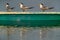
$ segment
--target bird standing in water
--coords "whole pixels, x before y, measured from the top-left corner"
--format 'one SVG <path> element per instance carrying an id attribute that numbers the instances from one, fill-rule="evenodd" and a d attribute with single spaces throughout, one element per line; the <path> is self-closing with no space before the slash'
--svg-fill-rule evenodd
<path id="1" fill-rule="evenodd" d="M 14 7 L 10 7 L 10 4 L 8 3 L 6 3 L 6 8 L 7 12 L 11 12 L 12 9 L 14 9 Z"/>
<path id="2" fill-rule="evenodd" d="M 46 6 L 42 3 L 40 3 L 40 9 L 44 12 L 46 10 L 53 9 L 55 7 L 48 7 Z"/>
<path id="3" fill-rule="evenodd" d="M 24 12 L 29 9 L 35 8 L 33 7 L 28 7 L 23 4 L 24 3 L 19 3 L 19 6 L 22 10 Z"/>

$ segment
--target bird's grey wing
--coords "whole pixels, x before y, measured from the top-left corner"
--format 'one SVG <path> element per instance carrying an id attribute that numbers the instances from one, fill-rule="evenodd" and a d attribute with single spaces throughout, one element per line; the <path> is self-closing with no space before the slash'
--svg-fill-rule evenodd
<path id="1" fill-rule="evenodd" d="M 27 9 L 30 8 L 25 6 L 26 10 Z"/>
<path id="2" fill-rule="evenodd" d="M 49 9 L 49 7 L 45 6 L 42 7 L 45 9 Z"/>
<path id="3" fill-rule="evenodd" d="M 43 5 L 44 8 L 48 7 L 44 5 Z"/>
<path id="4" fill-rule="evenodd" d="M 9 9 L 10 9 L 10 6 L 6 7 Z"/>

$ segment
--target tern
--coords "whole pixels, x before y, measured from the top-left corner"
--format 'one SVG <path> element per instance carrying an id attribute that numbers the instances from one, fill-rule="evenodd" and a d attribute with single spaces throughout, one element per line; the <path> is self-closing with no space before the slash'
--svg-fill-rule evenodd
<path id="1" fill-rule="evenodd" d="M 19 6 L 22 10 L 24 12 L 29 9 L 35 8 L 33 7 L 28 7 L 23 4 L 24 3 L 19 3 Z"/>
<path id="2" fill-rule="evenodd" d="M 40 3 L 40 9 L 44 12 L 46 10 L 53 9 L 55 7 L 48 7 L 46 6 L 42 3 Z"/>
<path id="3" fill-rule="evenodd" d="M 6 3 L 6 8 L 7 12 L 11 12 L 12 9 L 14 9 L 14 7 L 10 7 L 10 4 L 8 3 Z"/>

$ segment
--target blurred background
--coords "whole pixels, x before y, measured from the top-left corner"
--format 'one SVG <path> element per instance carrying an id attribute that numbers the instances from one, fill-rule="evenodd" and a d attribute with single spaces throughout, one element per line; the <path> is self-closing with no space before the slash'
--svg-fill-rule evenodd
<path id="1" fill-rule="evenodd" d="M 55 8 L 51 10 L 47 10 L 47 12 L 60 12 L 60 0 L 0 0 L 0 11 L 6 11 L 6 6 L 5 8 L 6 3 L 9 3 L 11 7 L 15 7 L 16 8 L 12 11 L 18 12 L 22 12 L 22 11 L 19 7 L 19 3 L 22 2 L 27 6 L 29 7 L 33 6 L 34 8 L 27 11 L 30 12 L 41 12 L 40 8 L 39 7 L 40 2 L 41 3 L 45 3 L 43 4 L 49 7 L 53 7 Z"/>

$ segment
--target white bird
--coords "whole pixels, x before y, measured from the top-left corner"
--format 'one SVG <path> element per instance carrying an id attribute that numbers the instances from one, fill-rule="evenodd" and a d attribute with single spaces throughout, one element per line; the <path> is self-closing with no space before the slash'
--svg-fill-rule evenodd
<path id="1" fill-rule="evenodd" d="M 13 8 L 14 10 L 14 7 L 10 7 L 9 3 L 6 3 L 6 8 L 7 12 L 10 12 Z"/>
<path id="2" fill-rule="evenodd" d="M 35 8 L 33 7 L 28 7 L 23 4 L 24 3 L 19 3 L 19 6 L 22 10 L 24 12 L 29 9 Z"/>
<path id="3" fill-rule="evenodd" d="M 44 12 L 46 10 L 53 9 L 55 7 L 48 7 L 46 6 L 42 3 L 40 3 L 40 9 Z"/>

